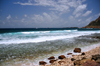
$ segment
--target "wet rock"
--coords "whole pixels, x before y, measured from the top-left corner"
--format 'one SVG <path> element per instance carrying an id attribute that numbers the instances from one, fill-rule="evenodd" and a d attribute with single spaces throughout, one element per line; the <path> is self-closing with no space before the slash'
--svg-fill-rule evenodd
<path id="1" fill-rule="evenodd" d="M 85 55 L 84 51 L 81 55 Z"/>
<path id="2" fill-rule="evenodd" d="M 75 48 L 74 51 L 76 53 L 80 53 L 81 51 L 81 49 L 79 48 Z"/>
<path id="3" fill-rule="evenodd" d="M 83 64 L 81 65 L 84 66 L 100 66 L 100 64 L 95 62 L 96 61 L 87 61 Z"/>
<path id="4" fill-rule="evenodd" d="M 41 62 L 40 60 L 39 65 L 43 65 L 48 64 L 46 62 L 42 61 Z"/>
<path id="5" fill-rule="evenodd" d="M 72 55 L 72 53 L 68 53 L 67 55 Z"/>
<path id="6" fill-rule="evenodd" d="M 94 36 L 96 37 L 91 37 L 93 38 L 100 39 L 100 36 Z"/>
<path id="7" fill-rule="evenodd" d="M 58 57 L 58 59 L 62 59 L 67 58 L 63 55 L 62 55 Z"/>
<path id="8" fill-rule="evenodd" d="M 48 60 L 51 60 L 56 58 L 53 56 L 49 57 Z"/>
<path id="9" fill-rule="evenodd" d="M 72 58 L 71 57 L 71 61 L 74 61 L 76 59 Z"/>
<path id="10" fill-rule="evenodd" d="M 53 63 L 57 60 L 50 60 L 49 63 Z"/>

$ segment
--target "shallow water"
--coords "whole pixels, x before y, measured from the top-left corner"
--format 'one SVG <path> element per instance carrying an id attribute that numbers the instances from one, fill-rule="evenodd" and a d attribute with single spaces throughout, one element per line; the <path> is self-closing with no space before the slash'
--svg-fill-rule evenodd
<path id="1" fill-rule="evenodd" d="M 22 64 L 31 63 L 31 65 L 35 64 L 34 65 L 38 64 L 38 62 L 42 60 L 46 60 L 47 62 L 47 58 L 51 56 L 58 56 L 58 55 L 66 53 L 72 50 L 76 47 L 84 47 L 92 45 L 94 45 L 94 44 L 99 42 L 100 40 L 95 38 L 91 38 L 91 36 L 100 36 L 100 32 L 99 30 L 95 31 L 86 31 L 70 30 L 58 30 L 54 31 L 36 31 L 20 32 L 4 33 L 0 34 L 0 40 L 1 38 L 0 43 L 0 66 L 8 66 Z M 88 36 L 90 37 L 87 37 Z"/>

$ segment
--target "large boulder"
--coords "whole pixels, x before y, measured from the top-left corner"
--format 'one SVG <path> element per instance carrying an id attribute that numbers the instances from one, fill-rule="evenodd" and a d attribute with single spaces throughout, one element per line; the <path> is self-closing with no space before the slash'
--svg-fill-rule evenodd
<path id="1" fill-rule="evenodd" d="M 43 65 L 48 64 L 46 62 L 42 61 L 41 62 L 40 60 L 39 65 Z"/>
<path id="2" fill-rule="evenodd" d="M 56 58 L 53 56 L 49 57 L 48 60 L 51 60 Z"/>
<path id="3" fill-rule="evenodd" d="M 62 59 L 67 58 L 63 55 L 62 55 L 58 57 L 58 59 Z"/>
<path id="4" fill-rule="evenodd" d="M 76 53 L 80 53 L 81 52 L 81 48 L 75 48 L 74 51 Z"/>

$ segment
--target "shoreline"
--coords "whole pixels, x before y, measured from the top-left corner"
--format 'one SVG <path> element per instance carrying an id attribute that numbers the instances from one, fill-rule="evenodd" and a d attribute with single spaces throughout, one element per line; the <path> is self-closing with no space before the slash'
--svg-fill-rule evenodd
<path id="1" fill-rule="evenodd" d="M 98 52 L 90 52 L 93 50 L 98 51 L 98 49 L 95 48 L 97 47 L 98 48 L 99 47 L 99 51 L 100 49 L 100 39 L 99 42 L 91 43 L 91 45 L 81 46 L 74 47 L 73 49 L 70 50 L 63 53 L 58 54 L 56 55 L 52 55 L 54 56 L 56 61 L 53 63 L 49 63 L 50 60 L 47 59 L 51 56 L 47 56 L 46 58 L 42 59 L 41 59 L 35 63 L 33 62 L 29 62 L 27 59 L 24 63 L 22 60 L 22 63 L 16 62 L 14 63 L 16 64 L 10 64 L 8 65 L 7 63 L 9 63 L 7 60 L 7 62 L 6 65 L 9 66 L 9 65 L 14 66 L 43 66 L 45 65 L 39 65 L 39 62 L 42 61 L 46 62 L 47 64 L 45 66 L 75 66 L 73 65 L 74 61 L 71 61 L 71 58 L 73 58 L 77 60 L 81 60 L 85 55 L 83 56 L 81 56 L 82 51 L 83 53 L 84 51 L 86 55 L 86 58 L 89 58 L 90 56 L 91 55 L 92 57 L 93 53 L 95 55 L 96 54 L 100 54 L 100 51 Z M 81 49 L 81 53 L 76 53 L 73 52 L 74 48 L 82 48 Z M 61 56 L 59 55 L 63 55 L 67 58 L 61 60 L 57 58 L 59 57 L 57 56 Z M 71 55 L 67 55 L 67 53 L 73 53 Z M 94 38 L 100 38 L 97 36 L 95 37 L 91 37 Z M 29 58 L 32 59 L 32 58 L 33 57 Z M 89 56 L 88 57 L 88 55 L 89 55 Z M 59 64 L 59 62 L 60 62 L 60 63 Z M 91 53 L 91 54 L 90 54 L 90 53 Z"/>
<path id="2" fill-rule="evenodd" d="M 63 60 L 58 59 L 58 56 L 55 56 L 54 56 L 56 61 L 52 63 L 49 63 L 50 59 L 49 61 L 48 59 L 50 56 L 43 60 L 40 60 L 45 62 L 48 64 L 44 65 L 39 65 L 39 63 L 40 61 L 37 62 L 38 64 L 34 64 L 34 62 L 30 63 L 32 62 L 27 62 L 23 64 L 24 63 L 20 63 L 11 65 L 12 66 L 75 66 L 73 65 L 74 63 L 75 62 L 70 60 L 73 58 L 76 60 L 81 60 L 83 57 L 88 58 L 89 58 L 93 55 L 100 54 L 100 50 L 99 52 L 100 48 L 100 41 L 99 43 L 95 43 L 92 45 L 83 47 L 79 47 L 77 48 L 81 48 L 81 53 L 74 53 L 73 51 L 74 49 L 68 51 L 68 52 L 60 54 L 59 56 L 61 55 L 63 55 L 67 58 L 61 59 Z M 86 54 L 82 56 L 81 54 L 84 52 Z M 66 54 L 69 53 L 73 53 L 69 55 Z M 85 50 L 84 51 L 84 49 L 85 49 Z M 16 63 L 17 63 L 17 62 L 16 61 Z M 7 66 L 8 66 L 8 65 L 7 64 Z"/>
<path id="3" fill-rule="evenodd" d="M 100 56 L 100 50 L 99 52 L 100 48 L 100 45 L 98 47 L 92 48 L 92 49 L 85 52 L 84 51 L 85 55 L 81 55 L 83 52 L 76 54 L 77 55 L 72 54 L 70 55 L 71 57 L 60 60 L 61 59 L 56 59 L 56 61 L 50 64 L 46 64 L 45 66 L 74 66 L 74 61 L 79 60 L 81 60 L 83 58 L 90 59 L 92 56 L 93 55 L 99 54 Z M 71 61 L 72 58 L 76 59 L 73 61 Z M 43 66 L 45 65 L 41 65 L 39 66 Z M 37 66 L 39 65 L 34 65 Z M 100 43 L 97 43 L 99 44 L 100 44 Z M 73 48 L 73 50 L 74 50 L 74 49 Z"/>

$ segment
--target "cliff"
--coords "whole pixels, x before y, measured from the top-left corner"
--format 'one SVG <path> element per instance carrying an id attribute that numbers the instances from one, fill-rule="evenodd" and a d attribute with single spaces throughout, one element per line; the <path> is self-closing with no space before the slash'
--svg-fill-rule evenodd
<path id="1" fill-rule="evenodd" d="M 86 26 L 82 28 L 100 28 L 100 16 L 94 21 L 91 22 Z"/>

